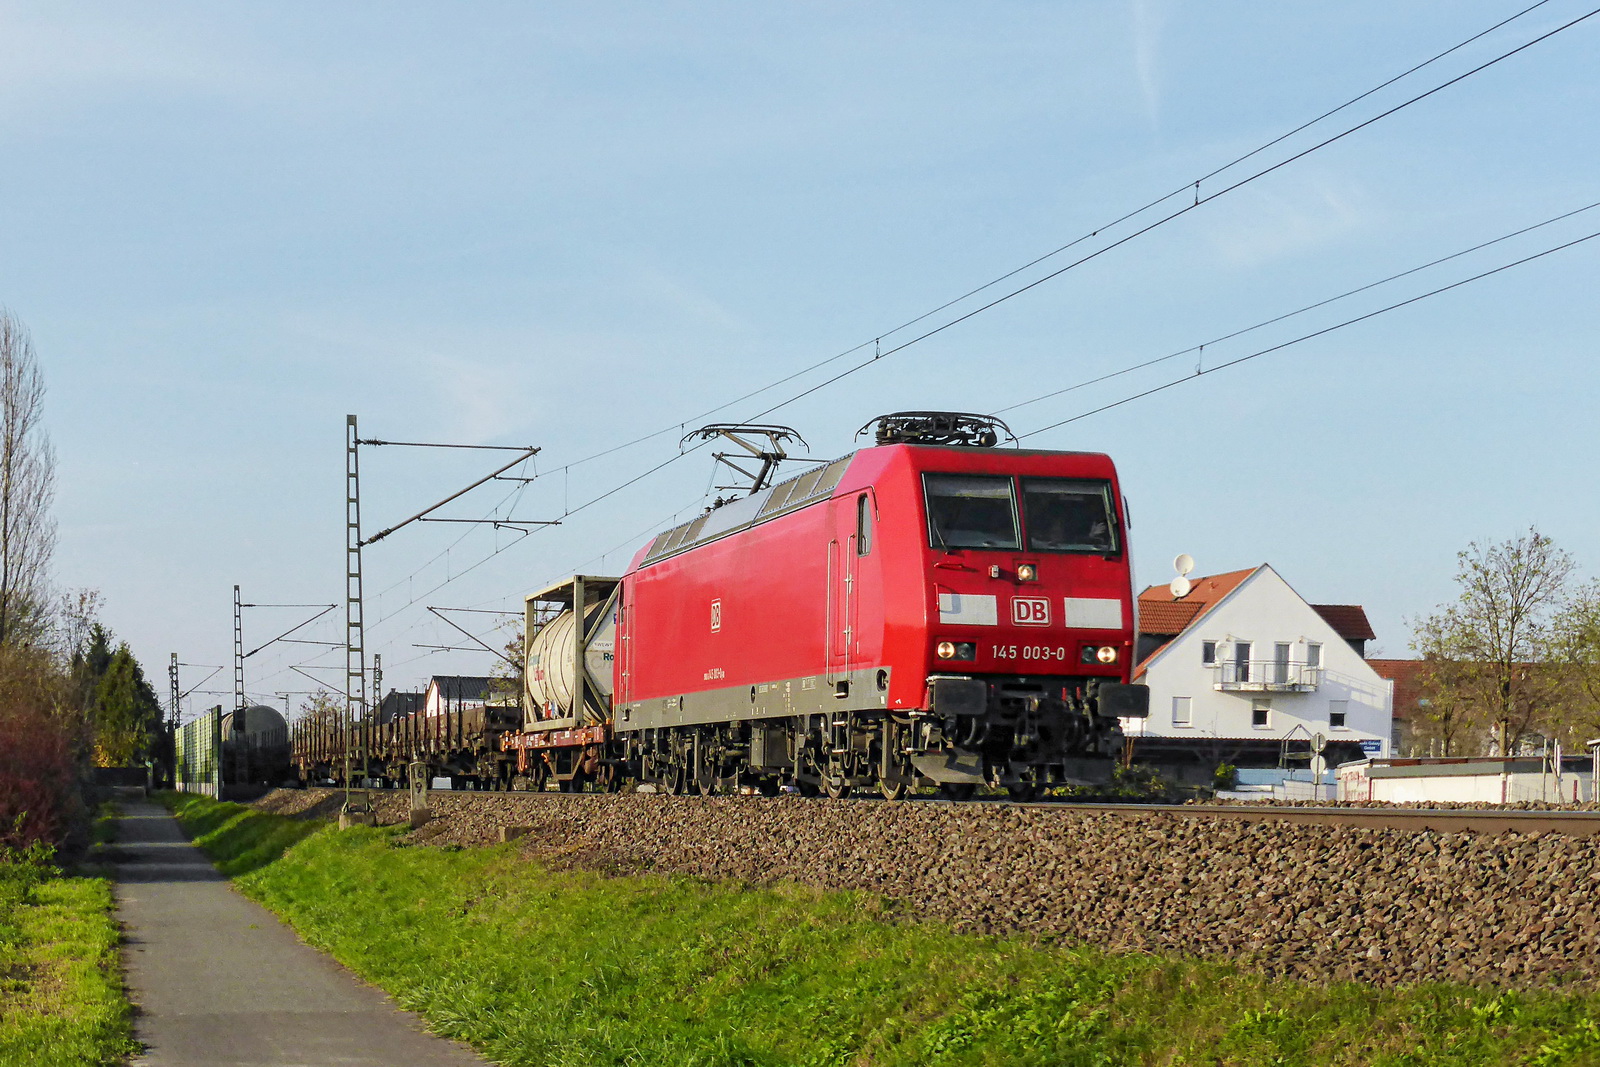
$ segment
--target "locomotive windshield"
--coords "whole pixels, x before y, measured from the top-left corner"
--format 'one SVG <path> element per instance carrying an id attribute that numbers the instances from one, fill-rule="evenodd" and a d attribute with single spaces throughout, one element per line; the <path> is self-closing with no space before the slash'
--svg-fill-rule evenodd
<path id="1" fill-rule="evenodd" d="M 1020 545 L 1012 478 L 1002 476 L 984 476 L 928 473 L 924 475 L 930 542 L 934 548 L 1018 549 Z"/>
<path id="2" fill-rule="evenodd" d="M 1109 483 L 1102 481 L 1074 480 L 1049 478 L 1022 478 L 1022 485 L 1029 550 L 1037 551 L 1112 553 L 1117 550 Z"/>

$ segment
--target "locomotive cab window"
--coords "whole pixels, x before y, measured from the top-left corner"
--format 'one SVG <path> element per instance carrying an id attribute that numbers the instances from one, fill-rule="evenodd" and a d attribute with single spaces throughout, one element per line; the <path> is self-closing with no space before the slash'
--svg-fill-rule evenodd
<path id="1" fill-rule="evenodd" d="M 1031 551 L 1079 552 L 1109 554 L 1118 550 L 1109 482 L 1047 478 L 1023 478 L 1022 483 L 1025 519 L 1028 535 L 1028 546 Z"/>
<path id="2" fill-rule="evenodd" d="M 930 543 L 933 548 L 963 549 L 1018 549 L 1020 544 L 1012 479 L 1008 477 L 929 473 L 924 476 Z"/>
<path id="3" fill-rule="evenodd" d="M 868 494 L 863 493 L 858 498 L 858 526 L 856 546 L 858 556 L 865 556 L 870 553 L 872 544 L 871 511 L 871 504 Z"/>

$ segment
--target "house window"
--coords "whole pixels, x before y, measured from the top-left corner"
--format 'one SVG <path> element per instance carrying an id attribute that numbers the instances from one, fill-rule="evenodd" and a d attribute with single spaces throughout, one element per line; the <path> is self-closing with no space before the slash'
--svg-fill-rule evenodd
<path id="1" fill-rule="evenodd" d="M 1257 699 L 1253 702 L 1252 711 L 1252 726 L 1256 728 L 1270 728 L 1270 721 L 1271 701 L 1266 699 Z"/>
<path id="2" fill-rule="evenodd" d="M 1217 641 L 1203 641 L 1201 646 L 1203 666 L 1211 667 L 1216 665 L 1217 659 Z"/>
<path id="3" fill-rule="evenodd" d="M 1281 642 L 1274 645 L 1273 682 L 1280 685 L 1289 683 L 1291 644 Z"/>
<path id="4" fill-rule="evenodd" d="M 1233 654 L 1233 662 L 1234 682 L 1245 683 L 1251 681 L 1251 655 L 1253 648 L 1252 643 L 1247 641 L 1240 641 L 1234 643 Z"/>
<path id="5" fill-rule="evenodd" d="M 1186 696 L 1172 698 L 1172 719 L 1174 727 L 1187 727 L 1192 724 L 1191 713 L 1191 698 Z"/>
<path id="6" fill-rule="evenodd" d="M 1306 663 L 1308 668 L 1317 669 L 1322 666 L 1322 645 L 1319 643 L 1307 643 L 1306 654 Z"/>
<path id="7" fill-rule="evenodd" d="M 1340 730 L 1348 728 L 1346 723 L 1348 700 L 1330 700 L 1329 705 L 1329 724 L 1332 729 Z"/>

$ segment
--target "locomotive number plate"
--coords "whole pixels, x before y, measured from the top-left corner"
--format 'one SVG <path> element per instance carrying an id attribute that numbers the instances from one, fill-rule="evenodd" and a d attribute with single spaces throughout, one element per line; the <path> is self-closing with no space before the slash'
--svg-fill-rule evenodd
<path id="1" fill-rule="evenodd" d="M 1020 645 L 991 645 L 991 654 L 994 659 L 1012 659 L 1065 662 L 1068 658 L 1068 648 L 1060 646 Z"/>

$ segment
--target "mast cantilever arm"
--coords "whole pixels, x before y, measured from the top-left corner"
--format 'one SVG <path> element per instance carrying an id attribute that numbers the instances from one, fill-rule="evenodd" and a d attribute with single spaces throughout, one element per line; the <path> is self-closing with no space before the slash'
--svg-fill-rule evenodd
<path id="1" fill-rule="evenodd" d="M 520 449 L 517 457 L 496 470 L 412 516 L 359 542 L 361 548 L 371 544 L 426 516 L 538 453 L 541 449 L 535 448 Z M 499 446 L 468 446 L 486 448 Z"/>

